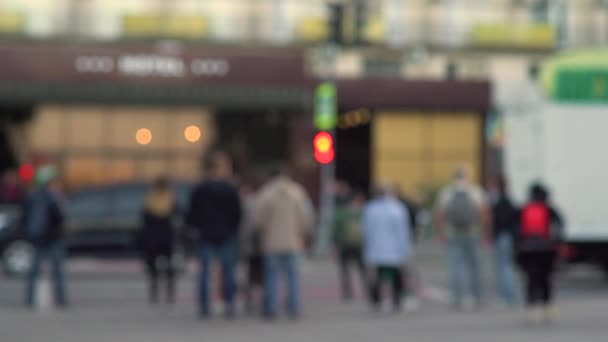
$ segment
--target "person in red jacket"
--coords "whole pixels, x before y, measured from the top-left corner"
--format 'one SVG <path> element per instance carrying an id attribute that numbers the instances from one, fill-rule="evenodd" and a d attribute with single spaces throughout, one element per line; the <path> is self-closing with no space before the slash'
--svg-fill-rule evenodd
<path id="1" fill-rule="evenodd" d="M 525 288 L 527 308 L 527 319 L 532 323 L 542 320 L 551 321 L 555 315 L 555 310 L 553 306 L 554 282 L 553 277 L 558 245 L 562 235 L 563 222 L 559 213 L 550 204 L 548 190 L 539 184 L 531 186 L 530 195 L 530 201 L 522 209 L 520 215 L 520 226 L 517 246 L 519 263 L 525 276 Z"/>

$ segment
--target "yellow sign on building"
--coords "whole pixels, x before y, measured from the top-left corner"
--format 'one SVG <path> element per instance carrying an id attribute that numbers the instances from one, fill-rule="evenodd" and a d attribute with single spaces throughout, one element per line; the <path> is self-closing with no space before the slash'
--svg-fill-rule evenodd
<path id="1" fill-rule="evenodd" d="M 193 15 L 154 15 L 134 14 L 132 15 L 127 15 L 123 17 L 123 33 L 125 36 L 138 37 L 168 37 L 192 39 L 198 39 L 206 37 L 209 32 L 209 22 L 206 17 Z"/>
<path id="2" fill-rule="evenodd" d="M 25 16 L 21 12 L 15 11 L 0 10 L 0 33 L 7 34 L 15 34 L 23 32 L 25 25 Z"/>
<path id="3" fill-rule="evenodd" d="M 299 20 L 296 29 L 297 38 L 302 41 L 309 42 L 321 42 L 328 38 L 329 31 L 329 27 L 326 19 L 319 17 L 306 17 Z M 386 33 L 387 29 L 385 20 L 380 16 L 373 16 L 368 19 L 362 31 L 363 37 L 367 42 L 376 43 L 381 43 L 385 42 Z M 355 24 L 351 17 L 345 17 L 343 23 L 342 32 L 344 41 L 353 41 L 355 33 Z"/>
<path id="4" fill-rule="evenodd" d="M 557 41 L 557 36 L 556 29 L 552 26 L 548 24 L 525 24 L 491 23 L 479 23 L 473 28 L 472 35 L 472 43 L 478 46 L 509 47 L 536 48 L 551 48 L 555 46 Z"/>
<path id="5" fill-rule="evenodd" d="M 320 42 L 326 39 L 328 35 L 329 31 L 327 23 L 325 19 L 317 17 L 309 17 L 301 19 L 298 23 L 296 30 L 298 39 L 308 42 Z"/>

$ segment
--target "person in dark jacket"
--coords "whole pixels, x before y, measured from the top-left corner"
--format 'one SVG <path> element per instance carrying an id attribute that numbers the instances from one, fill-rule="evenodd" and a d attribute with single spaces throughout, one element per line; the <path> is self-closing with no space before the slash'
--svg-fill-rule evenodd
<path id="1" fill-rule="evenodd" d="M 158 302 L 158 285 L 160 273 L 164 273 L 167 283 L 167 303 L 174 303 L 175 299 L 175 271 L 173 263 L 173 255 L 175 243 L 175 233 L 172 221 L 176 206 L 174 193 L 167 178 L 161 177 L 154 184 L 146 200 L 142 214 L 142 228 L 140 232 L 139 242 L 140 242 L 144 260 L 149 279 L 149 300 L 153 304 Z"/>
<path id="2" fill-rule="evenodd" d="M 351 276 L 351 266 L 355 266 L 359 274 L 363 289 L 367 285 L 365 277 L 365 268 L 362 251 L 363 247 L 362 228 L 362 222 L 363 208 L 366 202 L 366 196 L 361 192 L 355 191 L 351 202 L 337 207 L 334 218 L 333 229 L 333 241 L 339 268 L 341 289 L 342 296 L 344 301 L 351 301 L 353 297 L 352 281 Z"/>
<path id="3" fill-rule="evenodd" d="M 555 318 L 555 309 L 553 305 L 554 271 L 558 247 L 562 237 L 563 221 L 560 214 L 550 203 L 550 198 L 548 190 L 540 184 L 536 184 L 531 187 L 529 203 L 521 209 L 517 244 L 518 260 L 524 274 L 525 279 L 524 290 L 526 294 L 527 318 L 530 323 L 535 323 L 544 319 L 549 322 Z"/>
<path id="4" fill-rule="evenodd" d="M 231 183 L 232 173 L 232 166 L 230 158 L 225 153 L 211 153 L 204 165 L 209 177 L 195 188 L 192 193 L 189 211 L 187 215 L 187 223 L 196 230 L 198 237 L 198 253 L 200 265 L 199 300 L 199 313 L 202 318 L 208 318 L 211 313 L 209 297 L 210 269 L 211 263 L 214 259 L 218 259 L 222 267 L 223 283 L 223 296 L 226 303 L 226 317 L 233 317 L 235 313 L 234 303 L 236 289 L 235 270 L 238 259 L 238 252 L 237 243 L 242 216 L 242 212 L 238 189 Z"/>
<path id="5" fill-rule="evenodd" d="M 501 177 L 496 181 L 495 197 L 493 195 L 491 201 L 492 206 L 493 232 L 493 237 L 495 248 L 496 270 L 496 277 L 499 295 L 505 304 L 510 306 L 515 304 L 516 300 L 514 254 L 514 241 L 518 226 L 518 210 L 513 204 L 506 190 L 506 180 Z"/>
<path id="6" fill-rule="evenodd" d="M 42 263 L 47 259 L 51 261 L 55 305 L 61 308 L 65 308 L 67 304 L 63 266 L 65 257 L 64 235 L 63 226 L 64 216 L 62 205 L 61 187 L 54 169 L 50 167 L 43 167 L 37 173 L 35 179 L 36 187 L 24 203 L 22 223 L 26 235 L 34 247 L 34 255 L 31 269 L 26 279 L 26 306 L 32 308 L 36 305 L 37 299 L 36 287 L 41 270 Z"/>

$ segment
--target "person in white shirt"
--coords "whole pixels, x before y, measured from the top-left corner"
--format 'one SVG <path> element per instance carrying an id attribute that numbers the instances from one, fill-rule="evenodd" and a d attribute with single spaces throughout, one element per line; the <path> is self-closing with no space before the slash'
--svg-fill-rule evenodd
<path id="1" fill-rule="evenodd" d="M 398 199 L 391 186 L 381 186 L 376 191 L 375 198 L 368 203 L 363 212 L 364 259 L 368 272 L 370 288 L 370 298 L 373 309 L 378 310 L 382 304 L 381 287 L 384 279 L 390 279 L 393 293 L 393 308 L 398 313 L 401 309 L 402 293 L 404 289 L 403 278 L 403 269 L 411 253 L 410 223 L 408 217 L 408 209 Z"/>

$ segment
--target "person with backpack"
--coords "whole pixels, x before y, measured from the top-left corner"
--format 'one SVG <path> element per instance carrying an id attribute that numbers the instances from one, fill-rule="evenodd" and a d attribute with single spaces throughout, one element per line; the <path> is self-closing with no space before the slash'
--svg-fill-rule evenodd
<path id="1" fill-rule="evenodd" d="M 518 219 L 519 210 L 515 207 L 508 194 L 506 188 L 506 181 L 503 177 L 499 177 L 495 184 L 495 191 L 490 202 L 492 202 L 493 236 L 496 266 L 496 282 L 498 289 L 498 293 L 505 305 L 510 306 L 515 305 L 517 299 L 515 278 L 516 280 L 514 261 L 514 241 L 519 224 Z"/>
<path id="2" fill-rule="evenodd" d="M 471 183 L 468 170 L 464 168 L 457 168 L 454 173 L 452 183 L 441 190 L 439 194 L 435 217 L 437 233 L 442 243 L 446 241 L 449 261 L 449 276 L 452 294 L 453 307 L 458 310 L 463 309 L 463 291 L 462 287 L 463 275 L 467 270 L 470 277 L 470 284 L 475 308 L 480 309 L 482 305 L 483 283 L 481 252 L 482 239 L 486 238 L 489 231 L 491 213 L 483 189 Z"/>
<path id="3" fill-rule="evenodd" d="M 361 192 L 355 192 L 350 203 L 339 206 L 336 211 L 334 219 L 333 240 L 339 267 L 342 296 L 344 301 L 349 301 L 353 299 L 353 294 L 351 276 L 351 265 L 354 265 L 358 270 L 363 286 L 365 286 L 365 270 L 362 253 L 362 237 L 361 224 L 363 207 L 366 201 L 365 195 Z"/>
<path id="4" fill-rule="evenodd" d="M 525 278 L 524 290 L 526 294 L 527 320 L 531 323 L 537 322 L 543 319 L 550 321 L 555 318 L 555 309 L 553 305 L 554 282 L 553 277 L 559 242 L 562 237 L 563 221 L 558 211 L 550 205 L 548 190 L 538 183 L 530 188 L 530 201 L 522 208 L 520 216 L 520 227 L 516 245 L 518 255 L 517 257 Z"/>
<path id="5" fill-rule="evenodd" d="M 26 294 L 25 303 L 28 308 L 34 308 L 37 302 L 37 284 L 43 262 L 47 259 L 51 261 L 55 305 L 61 308 L 66 308 L 67 304 L 63 266 L 65 257 L 64 232 L 63 228 L 64 216 L 62 201 L 61 187 L 54 168 L 47 166 L 37 170 L 34 180 L 36 184 L 34 189 L 24 204 L 22 220 L 21 225 L 25 228 L 25 233 L 34 248 L 34 255 L 32 265 L 26 280 Z"/>

